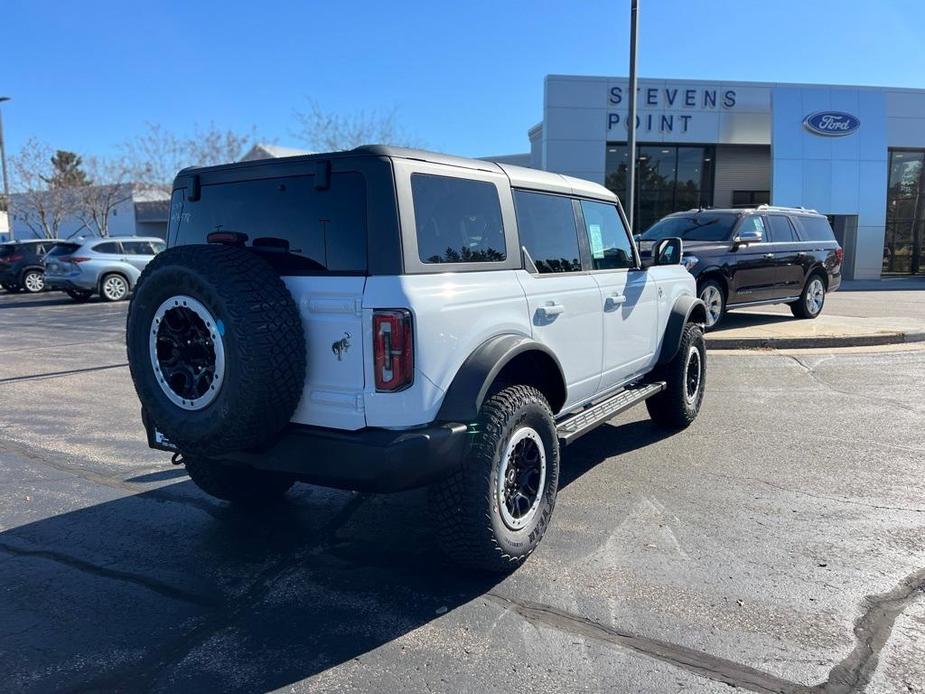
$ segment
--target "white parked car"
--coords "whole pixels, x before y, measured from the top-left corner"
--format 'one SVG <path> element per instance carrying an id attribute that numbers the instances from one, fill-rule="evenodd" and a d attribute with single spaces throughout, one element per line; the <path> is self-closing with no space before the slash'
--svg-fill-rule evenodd
<path id="1" fill-rule="evenodd" d="M 643 267 L 615 195 L 600 185 L 552 173 L 413 150 L 371 146 L 345 152 L 183 170 L 174 181 L 167 249 L 148 265 L 137 284 L 128 317 L 128 355 L 151 446 L 178 453 L 194 482 L 215 497 L 242 503 L 265 502 L 282 496 L 295 480 L 376 492 L 432 485 L 430 500 L 441 545 L 457 562 L 481 568 L 508 571 L 526 559 L 542 539 L 555 505 L 562 447 L 632 405 L 644 402 L 655 421 L 679 429 L 693 422 L 705 389 L 704 310 L 691 276 L 681 265 L 681 240 L 665 239 L 653 250 L 653 265 Z"/>

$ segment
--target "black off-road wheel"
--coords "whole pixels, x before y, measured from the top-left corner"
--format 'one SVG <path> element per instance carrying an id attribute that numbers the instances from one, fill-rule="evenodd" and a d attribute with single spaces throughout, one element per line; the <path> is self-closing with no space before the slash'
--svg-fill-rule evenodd
<path id="1" fill-rule="evenodd" d="M 171 248 L 159 254 L 147 266 L 136 286 L 127 319 L 128 358 L 135 389 L 154 426 L 187 455 L 218 458 L 222 453 L 259 447 L 270 442 L 289 421 L 301 397 L 306 370 L 306 347 L 300 315 L 287 287 L 265 259 L 245 248 L 215 245 L 192 245 Z"/>
<path id="2" fill-rule="evenodd" d="M 826 289 L 824 277 L 818 272 L 813 272 L 809 277 L 798 301 L 789 304 L 791 311 L 795 317 L 803 319 L 815 319 L 820 315 L 824 306 L 826 295 Z"/>
<path id="3" fill-rule="evenodd" d="M 190 478 L 202 491 L 216 498 L 244 506 L 263 506 L 278 500 L 291 488 L 295 481 L 292 477 L 285 474 L 223 464 L 217 461 L 199 457 L 188 457 L 183 461 Z"/>
<path id="4" fill-rule="evenodd" d="M 440 548 L 453 561 L 465 567 L 492 572 L 510 572 L 524 562 L 539 544 L 550 522 L 557 494 L 560 454 L 553 414 L 545 397 L 532 386 L 514 385 L 496 391 L 484 401 L 474 427 L 475 432 L 469 453 L 461 468 L 451 477 L 431 487 L 429 505 L 431 520 Z"/>
<path id="5" fill-rule="evenodd" d="M 654 378 L 666 381 L 666 389 L 645 401 L 651 419 L 661 426 L 676 429 L 686 428 L 696 419 L 703 401 L 706 376 L 706 356 L 703 332 L 697 324 L 688 323 L 684 329 L 678 351 L 671 361 L 656 371 Z"/>

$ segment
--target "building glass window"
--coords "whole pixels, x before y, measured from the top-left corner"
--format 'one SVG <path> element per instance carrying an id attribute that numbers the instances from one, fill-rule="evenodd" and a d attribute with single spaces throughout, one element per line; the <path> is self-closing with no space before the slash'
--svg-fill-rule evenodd
<path id="1" fill-rule="evenodd" d="M 925 271 L 925 175 L 922 170 L 925 159 L 925 150 L 890 150 L 890 158 L 886 222 L 882 269 L 884 273 L 919 273 Z"/>
<path id="2" fill-rule="evenodd" d="M 639 145 L 637 155 L 636 190 L 636 210 L 633 233 L 640 233 L 669 213 L 712 206 L 715 152 L 714 146 Z M 622 199 L 625 195 L 628 154 L 626 144 L 607 144 L 606 159 L 606 186 Z"/>

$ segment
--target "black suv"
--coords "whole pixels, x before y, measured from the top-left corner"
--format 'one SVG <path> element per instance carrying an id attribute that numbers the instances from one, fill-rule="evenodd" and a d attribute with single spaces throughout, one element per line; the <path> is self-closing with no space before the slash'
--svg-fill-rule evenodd
<path id="1" fill-rule="evenodd" d="M 57 239 L 35 239 L 33 240 L 15 241 L 0 244 L 0 286 L 11 292 L 17 292 L 23 289 L 28 292 L 35 293 L 42 292 L 45 286 L 43 257 L 57 243 Z"/>
<path id="2" fill-rule="evenodd" d="M 657 240 L 670 237 L 683 238 L 684 264 L 697 280 L 698 294 L 707 306 L 707 329 L 715 328 L 727 309 L 776 303 L 787 303 L 797 318 L 815 318 L 821 313 L 827 292 L 835 291 L 840 285 L 843 254 L 826 217 L 812 210 L 762 205 L 752 209 L 716 209 L 681 212 L 664 217 L 639 237 L 640 249 L 645 254 Z"/>

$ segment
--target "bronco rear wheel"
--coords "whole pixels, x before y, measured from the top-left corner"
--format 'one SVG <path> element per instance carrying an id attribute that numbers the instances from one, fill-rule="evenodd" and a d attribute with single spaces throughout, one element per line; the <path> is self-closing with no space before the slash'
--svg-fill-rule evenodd
<path id="1" fill-rule="evenodd" d="M 544 396 L 532 386 L 516 385 L 499 390 L 487 398 L 480 409 L 469 455 L 455 475 L 431 487 L 429 505 L 431 521 L 444 552 L 451 560 L 467 567 L 496 572 L 511 571 L 523 563 L 539 544 L 550 521 L 557 496 L 559 468 L 559 447 L 553 415 Z"/>
<path id="2" fill-rule="evenodd" d="M 130 306 L 127 323 L 127 343 L 130 368 L 136 391 L 153 424 L 184 453 L 207 457 L 226 452 L 258 447 L 270 441 L 289 421 L 301 397 L 305 374 L 306 350 L 299 312 L 287 288 L 269 264 L 255 253 L 242 248 L 212 245 L 174 247 L 156 256 L 141 275 Z"/>

